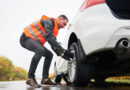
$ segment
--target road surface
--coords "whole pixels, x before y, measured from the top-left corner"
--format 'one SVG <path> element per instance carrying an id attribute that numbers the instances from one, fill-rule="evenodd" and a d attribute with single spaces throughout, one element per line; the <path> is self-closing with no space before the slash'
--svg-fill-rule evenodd
<path id="1" fill-rule="evenodd" d="M 67 86 L 63 85 L 51 86 L 43 86 L 39 88 L 37 88 L 31 87 L 25 84 L 25 81 L 10 81 L 8 82 L 0 82 L 0 90 L 130 90 L 130 85 L 120 85 L 122 84 L 114 85 L 113 84 L 102 86 L 97 86 L 91 85 L 87 87 L 79 87 Z"/>

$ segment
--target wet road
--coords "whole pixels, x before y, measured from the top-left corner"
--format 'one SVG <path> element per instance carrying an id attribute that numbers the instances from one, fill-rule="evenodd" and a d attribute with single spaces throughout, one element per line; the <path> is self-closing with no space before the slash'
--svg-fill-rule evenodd
<path id="1" fill-rule="evenodd" d="M 31 87 L 25 84 L 25 81 L 12 81 L 10 82 L 0 82 L 0 90 L 130 90 L 130 85 L 118 84 L 114 85 L 116 84 L 107 84 L 103 86 L 98 86 L 90 85 L 87 87 L 80 87 L 66 86 L 56 85 L 58 86 L 43 86 L 39 88 L 37 88 Z"/>

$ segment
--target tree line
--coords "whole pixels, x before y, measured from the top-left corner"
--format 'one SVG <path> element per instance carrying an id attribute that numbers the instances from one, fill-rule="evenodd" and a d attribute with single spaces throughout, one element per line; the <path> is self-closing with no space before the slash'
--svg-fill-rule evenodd
<path id="1" fill-rule="evenodd" d="M 12 61 L 8 59 L 8 58 L 4 56 L 0 56 L 0 81 L 4 81 L 17 80 L 25 80 L 27 77 L 27 72 L 24 68 L 20 67 L 17 67 L 13 65 Z"/>

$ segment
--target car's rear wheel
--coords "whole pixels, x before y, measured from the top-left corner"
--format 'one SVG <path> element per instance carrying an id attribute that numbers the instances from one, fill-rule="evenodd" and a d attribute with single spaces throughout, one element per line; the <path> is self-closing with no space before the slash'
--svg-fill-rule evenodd
<path id="1" fill-rule="evenodd" d="M 87 85 L 89 82 L 91 78 L 92 68 L 93 70 L 93 65 L 91 63 L 83 62 L 79 59 L 82 59 L 80 57 L 80 53 L 81 53 L 79 49 L 80 49 L 78 45 L 78 43 L 74 43 L 70 46 L 70 50 L 71 48 L 74 54 L 74 58 L 68 63 L 69 72 L 69 76 L 71 83 L 75 86 Z"/>
<path id="2" fill-rule="evenodd" d="M 104 85 L 105 83 L 105 79 L 108 78 L 102 75 L 100 76 L 98 76 L 94 78 L 95 80 L 95 84 L 98 85 Z"/>

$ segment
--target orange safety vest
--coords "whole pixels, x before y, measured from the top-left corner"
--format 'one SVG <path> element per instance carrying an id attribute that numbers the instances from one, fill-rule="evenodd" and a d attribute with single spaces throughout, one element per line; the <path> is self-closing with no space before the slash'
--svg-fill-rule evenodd
<path id="1" fill-rule="evenodd" d="M 56 19 L 47 17 L 48 16 L 43 15 L 41 19 L 35 22 L 24 28 L 24 33 L 26 36 L 27 37 L 31 38 L 37 41 L 42 45 L 45 45 L 43 44 L 47 41 L 45 40 L 46 38 L 46 34 L 45 29 L 41 24 L 40 22 L 41 20 L 52 19 L 54 22 L 53 34 L 55 38 L 56 38 L 56 37 L 58 34 L 58 21 Z"/>

